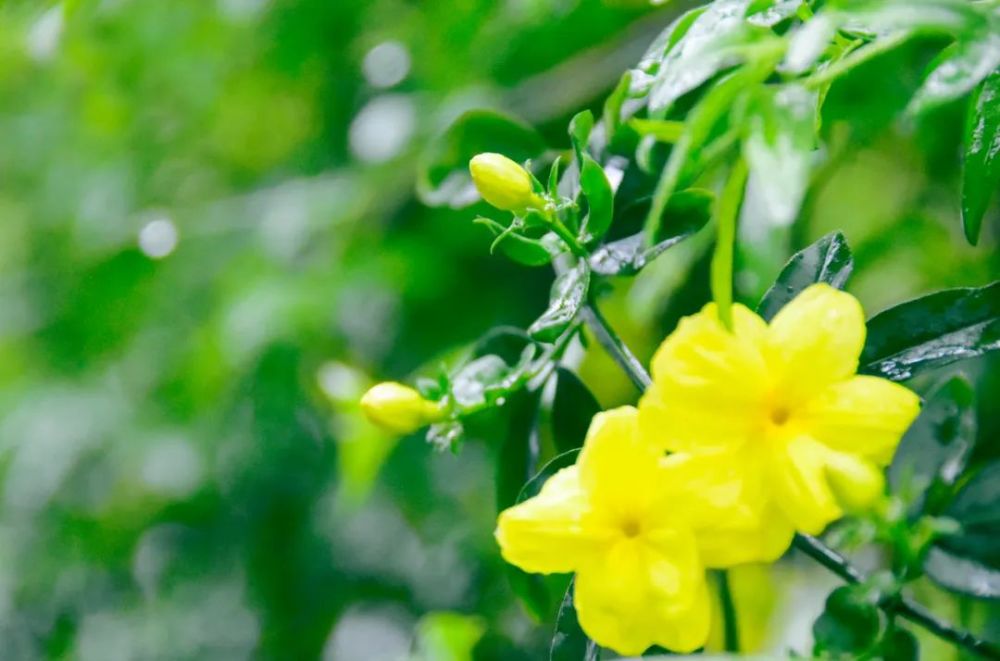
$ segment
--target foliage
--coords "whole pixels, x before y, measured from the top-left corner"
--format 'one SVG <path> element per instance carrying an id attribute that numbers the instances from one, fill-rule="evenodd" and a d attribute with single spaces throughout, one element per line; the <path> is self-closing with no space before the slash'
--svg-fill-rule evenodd
<path id="1" fill-rule="evenodd" d="M 643 361 L 657 341 L 709 297 L 711 249 L 731 167 L 742 158 L 748 174 L 734 221 L 734 301 L 776 310 L 781 297 L 813 280 L 849 287 L 875 316 L 866 370 L 906 380 L 928 402 L 890 470 L 890 491 L 882 511 L 835 525 L 826 540 L 850 550 L 866 542 L 882 545 L 893 583 L 957 626 L 996 641 L 997 554 L 995 490 L 1000 381 L 996 354 L 997 202 L 997 4 L 990 0 L 721 1 L 687 11 L 624 1 L 425 2 L 326 0 L 0 2 L 0 454 L 3 470 L 0 516 L 0 646 L 4 658 L 354 658 L 413 653 L 414 658 L 543 659 L 558 628 L 560 651 L 598 655 L 573 626 L 565 581 L 512 576 L 491 539 L 495 512 L 575 454 L 595 410 L 636 399 L 628 380 L 603 355 L 598 334 L 580 329 L 595 298 Z M 486 150 L 526 163 L 539 190 L 561 200 L 559 228 L 539 217 L 503 217 L 477 201 L 467 175 L 467 159 Z M 428 399 L 448 398 L 448 418 L 430 428 L 430 444 L 387 436 L 363 422 L 357 402 L 375 377 L 408 381 Z M 928 659 L 951 654 L 921 629 L 881 615 L 874 648 L 911 630 Z M 791 640 L 774 617 L 775 641 Z M 567 237 L 589 256 L 574 260 Z"/>

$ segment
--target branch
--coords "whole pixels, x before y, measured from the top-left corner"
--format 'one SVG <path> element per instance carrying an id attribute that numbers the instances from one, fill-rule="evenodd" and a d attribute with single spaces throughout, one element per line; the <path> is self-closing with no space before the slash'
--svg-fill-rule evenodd
<path id="1" fill-rule="evenodd" d="M 985 658 L 1000 659 L 1000 647 L 990 642 L 978 638 L 971 633 L 957 628 L 939 619 L 923 606 L 905 597 L 901 596 L 880 604 L 883 609 L 891 611 L 922 627 L 942 639 L 980 655 Z M 583 311 L 585 323 L 591 328 L 600 343 L 641 391 L 646 389 L 651 383 L 651 378 L 646 370 L 600 313 L 595 304 L 591 301 Z M 865 576 L 848 562 L 842 555 L 813 536 L 796 534 L 793 544 L 798 549 L 849 583 L 859 583 L 865 580 Z"/>
<path id="2" fill-rule="evenodd" d="M 887 600 L 880 604 L 884 609 L 889 610 L 926 629 L 938 637 L 976 653 L 986 658 L 1000 659 L 1000 647 L 976 637 L 969 632 L 958 629 L 946 622 L 939 619 L 923 606 L 904 597 L 898 597 Z M 849 583 L 861 583 L 866 577 L 850 564 L 843 556 L 814 537 L 797 533 L 794 540 L 795 547 Z"/>

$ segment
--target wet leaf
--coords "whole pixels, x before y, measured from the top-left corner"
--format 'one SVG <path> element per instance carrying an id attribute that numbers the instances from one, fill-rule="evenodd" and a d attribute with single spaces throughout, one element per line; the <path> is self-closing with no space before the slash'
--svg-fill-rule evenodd
<path id="1" fill-rule="evenodd" d="M 970 382 L 963 376 L 955 376 L 939 386 L 929 396 L 918 417 L 902 439 L 888 471 L 889 484 L 894 493 L 904 489 L 906 494 L 913 497 L 912 512 L 916 514 L 945 496 L 948 487 L 956 482 L 964 470 L 976 436 L 975 392 Z"/>
<path id="2" fill-rule="evenodd" d="M 902 304 L 881 312 L 868 321 L 868 333 L 859 371 L 899 381 L 907 379 L 922 371 L 946 365 L 959 360 L 973 358 L 1000 348 L 1000 281 L 981 288 L 963 288 L 940 291 Z"/>
<path id="3" fill-rule="evenodd" d="M 972 91 L 979 83 L 1000 66 L 1000 34 L 989 32 L 973 40 L 957 42 L 947 49 L 932 63 L 930 72 L 919 89 L 910 102 L 908 111 L 913 114 L 918 114 L 958 98 Z"/>
<path id="4" fill-rule="evenodd" d="M 590 272 L 584 263 L 577 266 L 559 276 L 553 284 L 549 307 L 528 329 L 528 333 L 536 340 L 546 342 L 554 341 L 569 325 L 585 302 L 589 286 Z"/>
<path id="5" fill-rule="evenodd" d="M 772 319 L 778 311 L 810 285 L 820 282 L 826 283 L 839 289 L 843 289 L 853 268 L 853 258 L 845 237 L 838 231 L 825 236 L 815 243 L 793 255 L 779 275 L 775 283 L 765 294 L 757 308 L 758 313 L 766 320 Z"/>

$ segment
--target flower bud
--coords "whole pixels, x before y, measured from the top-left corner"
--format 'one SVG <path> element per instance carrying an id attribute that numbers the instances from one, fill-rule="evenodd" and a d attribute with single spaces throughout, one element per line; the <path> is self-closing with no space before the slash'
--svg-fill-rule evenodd
<path id="1" fill-rule="evenodd" d="M 826 475 L 830 489 L 840 505 L 846 512 L 854 514 L 866 511 L 884 494 L 884 476 L 882 471 L 870 462 L 837 453 L 831 453 L 827 460 Z"/>
<path id="2" fill-rule="evenodd" d="M 370 421 L 386 430 L 401 434 L 408 434 L 423 426 L 441 419 L 442 412 L 437 404 L 423 398 L 421 394 L 412 388 L 396 382 L 384 382 L 375 385 L 364 394 L 361 400 L 362 409 Z"/>
<path id="3" fill-rule="evenodd" d="M 481 153 L 471 159 L 469 167 L 473 181 L 480 194 L 486 202 L 499 209 L 507 211 L 522 212 L 529 206 L 543 206 L 543 200 L 534 192 L 530 175 L 522 166 L 501 154 L 493 153 Z"/>

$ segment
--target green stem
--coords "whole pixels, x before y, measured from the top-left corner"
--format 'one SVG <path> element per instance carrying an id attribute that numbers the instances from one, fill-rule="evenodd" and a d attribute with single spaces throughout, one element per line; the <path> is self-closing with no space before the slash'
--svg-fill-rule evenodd
<path id="1" fill-rule="evenodd" d="M 569 248 L 572 253 L 576 256 L 585 259 L 589 256 L 588 252 L 579 242 L 576 237 L 559 219 L 556 214 L 550 209 L 546 207 L 545 216 L 548 223 L 551 228 Z"/>
<path id="2" fill-rule="evenodd" d="M 598 342 L 620 366 L 640 392 L 645 391 L 652 383 L 651 379 L 640 362 L 624 343 L 600 312 L 595 303 L 591 301 L 583 310 L 584 320 L 593 332 Z"/>
<path id="3" fill-rule="evenodd" d="M 729 571 L 722 570 L 718 572 L 720 604 L 724 628 L 724 649 L 728 652 L 739 652 L 740 646 L 737 615 L 729 580 Z"/>
<path id="4" fill-rule="evenodd" d="M 733 291 L 733 268 L 737 218 L 748 173 L 747 165 L 742 158 L 738 158 L 734 164 L 719 203 L 716 245 L 711 264 L 711 290 L 717 306 L 719 319 L 728 330 L 733 331 L 732 315 Z"/>
<path id="5" fill-rule="evenodd" d="M 901 596 L 879 605 L 884 609 L 896 614 L 923 628 L 942 639 L 986 658 L 1000 659 L 1000 646 L 978 638 L 970 632 L 959 629 L 938 618 L 921 605 Z M 643 390 L 651 383 L 650 376 L 591 302 L 585 310 L 590 313 L 583 318 L 602 344 L 632 381 Z M 850 584 L 864 581 L 865 576 L 848 562 L 844 557 L 815 537 L 797 533 L 794 540 L 795 547 Z"/>
<path id="6" fill-rule="evenodd" d="M 938 618 L 921 605 L 904 597 L 896 597 L 880 604 L 886 610 L 894 613 L 924 628 L 940 638 L 978 654 L 985 658 L 1000 659 L 1000 647 L 989 642 L 978 638 L 969 632 L 957 628 Z M 859 583 L 865 580 L 865 576 L 850 564 L 845 558 L 818 539 L 809 535 L 796 534 L 794 541 L 795 547 L 849 583 Z"/>

